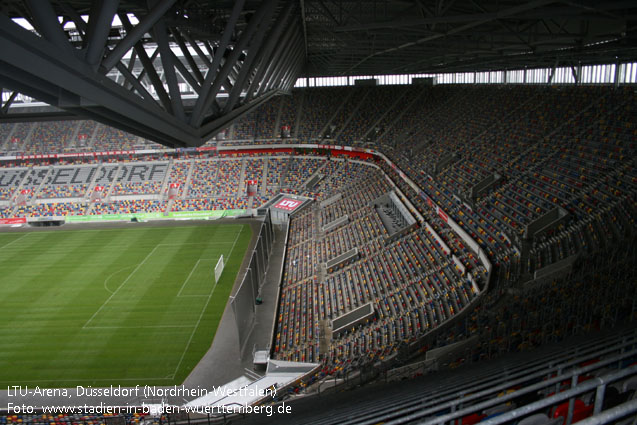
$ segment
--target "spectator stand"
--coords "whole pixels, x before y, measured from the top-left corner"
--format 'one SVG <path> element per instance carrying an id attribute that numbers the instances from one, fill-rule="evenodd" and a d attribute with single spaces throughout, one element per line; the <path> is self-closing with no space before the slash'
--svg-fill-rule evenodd
<path id="1" fill-rule="evenodd" d="M 4 154 L 6 152 L 10 150 L 11 146 L 10 135 L 14 131 L 15 123 L 0 123 L 0 154 Z"/>

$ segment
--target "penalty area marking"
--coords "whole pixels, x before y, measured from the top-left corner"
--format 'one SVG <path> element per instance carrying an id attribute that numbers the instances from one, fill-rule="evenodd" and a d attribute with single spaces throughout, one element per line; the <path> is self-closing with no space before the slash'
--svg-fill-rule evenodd
<path id="1" fill-rule="evenodd" d="M 185 243 L 183 244 L 157 244 L 149 254 L 135 268 L 120 285 L 114 292 L 110 291 L 106 285 L 108 280 L 115 274 L 133 266 L 126 267 L 117 271 L 112 274 L 105 280 L 104 285 L 105 289 L 111 294 L 91 317 L 86 322 L 81 329 L 110 329 L 121 328 L 125 329 L 144 328 L 169 328 L 173 326 L 162 325 L 131 327 L 122 327 L 118 326 L 110 327 L 100 327 L 88 326 L 92 321 L 106 305 L 148 259 L 155 251 L 158 247 L 166 247 L 186 245 L 208 245 L 208 243 Z M 177 297 L 206 297 L 206 295 L 180 295 L 186 283 L 190 278 L 199 262 L 204 261 L 209 259 L 199 259 L 191 271 L 185 282 L 182 285 Z M 207 296 L 208 298 L 203 310 L 195 327 L 195 332 L 198 327 L 204 312 L 216 287 L 216 282 L 211 291 Z M 244 226 L 242 225 L 233 242 L 230 252 L 231 254 L 242 231 Z M 215 245 L 230 244 L 230 242 L 219 242 Z M 194 334 L 194 331 L 189 340 L 187 347 L 188 347 Z M 192 325 L 183 326 L 191 329 Z M 179 363 L 183 360 L 184 352 Z M 9 243 L 16 242 L 19 238 Z M 23 237 L 29 234 L 28 232 Z"/>
<path id="2" fill-rule="evenodd" d="M 172 376 L 173 380 L 176 375 L 182 363 L 186 353 L 199 326 L 203 316 L 208 306 L 217 285 L 216 281 L 211 291 L 208 296 L 205 304 L 200 314 L 196 324 L 189 338 L 189 339 Z M 230 251 L 227 257 L 229 260 L 233 251 L 240 235 L 244 227 L 243 225 L 237 234 L 233 243 Z"/>
<path id="3" fill-rule="evenodd" d="M 150 325 L 128 326 L 91 326 L 84 329 L 138 329 L 161 328 L 193 328 L 194 324 L 192 325 Z"/>
<path id="4" fill-rule="evenodd" d="M 182 295 L 182 292 L 188 282 L 196 269 L 202 261 L 213 261 L 214 263 L 214 259 L 207 259 L 199 258 L 193 267 L 190 273 L 186 279 L 183 283 L 179 291 L 176 296 L 177 298 L 188 297 L 205 297 L 209 295 L 207 294 Z"/>
<path id="5" fill-rule="evenodd" d="M 4 249 L 16 242 L 20 241 L 22 239 L 32 233 L 25 233 L 24 235 L 16 239 L 15 239 L 0 247 L 0 249 Z M 9 234 L 11 233 L 6 233 Z"/>
<path id="6" fill-rule="evenodd" d="M 148 259 L 155 251 L 160 245 L 156 245 L 153 249 L 144 259 L 143 261 L 138 264 L 136 268 L 132 271 L 120 286 L 118 286 L 116 290 L 110 295 L 98 309 L 87 321 L 82 327 L 82 329 L 87 328 L 90 323 L 105 306 L 130 279 Z"/>
<path id="7" fill-rule="evenodd" d="M 109 275 L 104 281 L 104 287 L 106 291 L 112 294 L 114 292 L 109 289 L 107 284 L 110 279 L 115 275 L 125 270 L 136 266 L 134 265 L 129 265 L 131 266 L 127 266 L 116 271 Z"/>

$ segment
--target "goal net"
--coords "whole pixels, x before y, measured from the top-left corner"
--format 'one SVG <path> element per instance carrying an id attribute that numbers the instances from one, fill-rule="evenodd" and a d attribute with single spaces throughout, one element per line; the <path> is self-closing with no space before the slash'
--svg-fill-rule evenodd
<path id="1" fill-rule="evenodd" d="M 223 255 L 221 255 L 215 267 L 214 271 L 215 279 L 215 283 L 217 283 L 223 271 L 225 264 Z"/>

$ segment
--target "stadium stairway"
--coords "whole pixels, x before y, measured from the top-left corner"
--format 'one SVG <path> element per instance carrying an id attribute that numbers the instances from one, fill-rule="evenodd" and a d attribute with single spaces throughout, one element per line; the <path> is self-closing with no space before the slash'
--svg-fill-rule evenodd
<path id="1" fill-rule="evenodd" d="M 358 98 L 354 104 L 353 102 L 352 108 L 346 110 L 346 119 L 342 123 L 339 128 L 336 129 L 336 134 L 331 136 L 335 139 L 338 140 L 345 129 L 347 129 L 348 125 L 357 114 L 367 98 L 371 93 L 366 91 L 359 100 Z"/>
<path id="2" fill-rule="evenodd" d="M 191 159 L 189 164 L 188 169 L 187 175 L 182 193 L 181 199 L 185 199 L 189 188 L 192 176 L 195 166 L 195 160 Z"/>
<path id="3" fill-rule="evenodd" d="M 276 138 L 277 136 L 277 131 L 280 131 L 281 123 L 281 118 L 283 106 L 283 98 L 284 97 L 280 96 L 274 101 L 279 103 L 275 106 L 277 111 L 272 134 L 270 134 L 270 137 Z"/>
<path id="4" fill-rule="evenodd" d="M 300 126 L 301 120 L 302 115 L 303 117 L 303 110 L 306 96 L 305 95 L 305 91 L 301 91 L 300 98 L 297 110 L 296 111 L 296 118 L 294 122 L 294 127 L 292 131 L 291 136 L 293 138 L 298 138 L 298 134 Z"/>
<path id="5" fill-rule="evenodd" d="M 71 136 L 69 140 L 67 140 L 67 144 L 66 147 L 69 148 L 75 148 L 78 141 L 78 136 L 80 129 L 81 125 L 81 121 L 77 120 L 75 124 L 72 131 Z"/>
<path id="6" fill-rule="evenodd" d="M 173 167 L 174 163 L 174 161 L 172 157 L 169 161 L 167 169 L 163 180 L 161 186 L 159 193 L 161 197 L 162 200 L 166 200 L 165 194 L 167 194 L 167 190 L 170 180 L 171 171 Z M 168 208 L 167 211 L 171 211 Z"/>
<path id="7" fill-rule="evenodd" d="M 9 138 L 11 134 L 13 131 L 15 125 L 12 123 L 0 123 L 0 152 L 4 152 L 8 149 L 6 147 L 8 144 Z"/>
<path id="8" fill-rule="evenodd" d="M 239 194 L 242 194 L 246 192 L 245 179 L 246 161 L 248 161 L 245 158 L 241 159 L 241 165 L 239 178 L 237 184 L 237 186 Z"/>
<path id="9" fill-rule="evenodd" d="M 19 123 L 15 126 L 16 130 L 22 126 L 26 128 L 23 134 L 21 134 L 19 145 L 13 149 L 21 152 L 26 151 L 30 142 L 33 132 L 35 128 L 35 123 Z"/>
<path id="10" fill-rule="evenodd" d="M 350 116 L 346 113 L 343 113 L 345 106 L 349 104 L 350 100 L 354 97 L 355 93 L 353 90 L 349 90 L 348 94 L 342 98 L 343 100 L 337 104 L 333 114 L 329 118 L 325 123 L 318 133 L 311 135 L 311 139 L 322 139 L 322 138 L 326 131 L 339 116 L 344 116 L 346 120 Z"/>
<path id="11" fill-rule="evenodd" d="M 405 102 L 408 104 L 413 100 L 415 100 L 415 96 L 410 100 L 410 95 L 413 91 L 418 92 L 417 90 L 402 90 L 389 106 L 382 102 L 380 104 L 382 112 L 377 115 L 375 120 L 366 128 L 363 129 L 361 140 L 365 141 L 369 136 L 374 134 L 374 130 L 384 128 L 383 122 L 387 120 L 391 120 L 391 118 L 396 111 L 402 111 L 401 102 Z"/>
<path id="12" fill-rule="evenodd" d="M 97 122 L 93 130 L 86 146 L 90 149 L 91 148 L 95 145 L 95 141 L 96 141 L 102 124 L 98 123 Z"/>

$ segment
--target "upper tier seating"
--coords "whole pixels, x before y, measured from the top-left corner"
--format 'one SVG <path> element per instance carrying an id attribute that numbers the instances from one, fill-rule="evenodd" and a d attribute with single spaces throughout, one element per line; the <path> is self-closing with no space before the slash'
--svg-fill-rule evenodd
<path id="1" fill-rule="evenodd" d="M 402 342 L 415 340 L 455 315 L 470 303 L 477 295 L 465 275 L 466 271 L 481 268 L 475 258 L 459 251 L 455 253 L 466 268 L 464 273 L 451 261 L 450 252 L 445 252 L 434 236 L 422 228 L 405 235 L 386 246 L 387 235 L 373 206 L 374 200 L 392 189 L 377 169 L 349 162 L 329 161 L 330 174 L 320 184 L 335 189 L 321 199 L 340 192 L 342 198 L 324 207 L 314 206 L 295 215 L 290 222 L 290 238 L 284 271 L 275 348 L 276 358 L 300 361 L 316 361 L 320 358 L 333 367 L 354 367 L 392 355 Z M 373 303 L 378 318 L 332 339 L 326 352 L 319 353 L 320 322 L 338 317 L 369 302 Z M 357 248 L 360 255 L 353 263 L 323 270 L 323 263 L 353 248 Z M 320 227 L 346 215 L 350 223 L 323 233 Z M 455 240 L 454 248 L 460 245 L 453 234 L 447 234 L 446 238 Z M 339 177 L 341 185 L 335 184 L 335 177 Z"/>
<path id="2" fill-rule="evenodd" d="M 329 373 L 353 370 L 367 363 L 392 357 L 403 347 L 445 326 L 453 330 L 431 342 L 432 347 L 461 340 L 469 335 L 479 335 L 482 342 L 467 358 L 488 358 L 497 354 L 550 341 L 571 330 L 583 310 L 596 312 L 584 325 L 593 328 L 622 302 L 594 283 L 599 276 L 579 276 L 579 282 L 594 282 L 582 289 L 569 280 L 556 284 L 563 295 L 595 299 L 598 292 L 612 298 L 593 304 L 560 303 L 551 314 L 546 297 L 528 297 L 486 312 L 507 290 L 577 258 L 582 268 L 633 243 L 637 227 L 637 174 L 634 161 L 637 130 L 637 101 L 631 88 L 586 87 L 476 86 L 314 88 L 274 98 L 233 125 L 228 137 L 252 142 L 260 137 L 277 136 L 276 122 L 298 131 L 299 143 L 318 139 L 326 129 L 337 144 L 363 144 L 383 152 L 417 187 L 407 184 L 396 169 L 380 160 L 371 160 L 379 169 L 339 158 L 270 153 L 221 155 L 204 152 L 157 154 L 149 158 L 135 155 L 69 160 L 13 160 L 0 167 L 0 214 L 4 217 L 244 209 L 261 205 L 282 191 L 310 196 L 318 200 L 292 217 L 274 347 L 276 359 L 324 362 Z M 0 126 L 0 138 L 6 151 L 36 152 L 41 149 L 80 147 L 79 134 L 86 134 L 87 149 L 121 149 L 138 145 L 137 138 L 87 121 L 46 127 L 41 122 Z M 409 199 L 408 209 L 420 219 L 418 225 L 390 241 L 373 205 L 374 200 L 392 190 Z M 325 323 L 370 302 L 376 316 L 320 344 Z M 568 214 L 559 224 L 531 233 L 531 224 L 557 208 Z M 480 247 L 479 255 L 448 224 L 453 219 Z M 328 268 L 325 263 L 355 248 L 359 251 L 354 259 Z M 500 179 L 478 193 L 475 186 L 498 173 Z M 484 253 L 495 267 L 489 277 L 478 257 Z M 245 194 L 247 180 L 257 180 L 257 194 L 252 198 Z M 82 170 L 74 181 L 59 175 L 61 169 Z M 325 232 L 322 227 L 348 215 L 347 222 Z M 315 174 L 321 179 L 309 192 L 303 185 Z M 453 320 L 470 305 L 480 305 L 462 320 Z M 175 199 L 167 199 L 171 183 L 179 185 Z M 318 203 L 335 195 L 342 198 L 322 208 Z M 483 294 L 488 276 L 493 294 Z M 151 167 L 161 167 L 151 176 Z"/>

